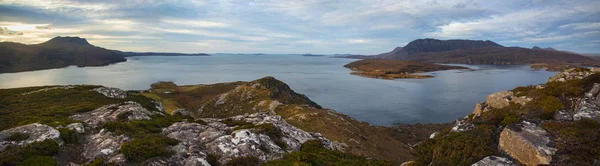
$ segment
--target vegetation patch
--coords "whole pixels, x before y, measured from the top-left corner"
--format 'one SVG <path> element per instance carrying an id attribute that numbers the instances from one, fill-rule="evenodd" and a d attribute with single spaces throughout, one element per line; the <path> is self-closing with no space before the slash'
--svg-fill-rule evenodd
<path id="1" fill-rule="evenodd" d="M 482 159 L 487 156 L 494 154 L 497 143 L 496 139 L 497 133 L 495 133 L 495 127 L 490 125 L 483 124 L 477 126 L 472 130 L 461 132 L 450 132 L 432 139 L 422 142 L 417 148 L 417 152 L 419 157 L 415 160 L 417 165 L 443 165 L 470 165 Z"/>
<path id="2" fill-rule="evenodd" d="M 126 158 L 130 161 L 137 162 L 145 161 L 147 159 L 155 157 L 167 157 L 175 153 L 167 147 L 177 145 L 178 141 L 174 139 L 161 135 L 150 135 L 143 138 L 135 138 L 131 141 L 123 144 L 120 149 L 122 154 L 124 154 Z"/>
<path id="3" fill-rule="evenodd" d="M 51 87 L 35 87 L 7 89 L 0 89 L 0 122 L 0 130 L 4 130 L 10 128 L 33 123 L 40 123 L 49 125 L 54 127 L 59 126 L 65 126 L 76 121 L 67 117 L 77 114 L 94 110 L 105 105 L 120 103 L 127 101 L 134 101 L 139 103 L 145 108 L 151 111 L 158 111 L 149 98 L 138 95 L 131 95 L 124 99 L 109 98 L 99 93 L 90 90 L 100 86 L 75 86 L 71 89 L 56 89 L 23 95 L 25 93 Z"/>
<path id="4" fill-rule="evenodd" d="M 17 141 L 15 142 L 26 140 L 30 138 L 30 135 L 26 133 L 22 133 L 16 132 L 18 133 L 12 133 L 9 137 L 4 140 L 9 141 Z"/>
<path id="5" fill-rule="evenodd" d="M 98 158 L 96 159 L 90 163 L 88 164 L 83 165 L 85 166 L 103 166 L 105 163 L 105 159 L 103 158 Z"/>
<path id="6" fill-rule="evenodd" d="M 256 156 L 246 156 L 244 157 L 240 157 L 234 158 L 226 164 L 223 166 L 259 166 L 261 162 L 260 161 Z"/>
<path id="7" fill-rule="evenodd" d="M 541 126 L 554 136 L 555 146 L 558 150 L 554 157 L 553 155 L 552 165 L 594 165 L 600 157 L 600 124 L 596 121 L 588 119 L 583 119 L 583 120 L 572 122 L 543 122 Z"/>
<path id="8" fill-rule="evenodd" d="M 60 132 L 60 137 L 65 143 L 70 144 L 79 142 L 79 137 L 78 133 L 74 130 L 66 128 L 60 128 L 56 129 Z"/>
<path id="9" fill-rule="evenodd" d="M 362 166 L 379 165 L 393 165 L 393 163 L 389 161 L 375 160 L 357 156 L 351 154 L 345 153 L 338 151 L 331 150 L 324 148 L 321 142 L 317 140 L 313 140 L 303 143 L 300 151 L 289 153 L 284 155 L 283 159 L 270 161 L 264 164 L 266 166 L 287 166 L 320 165 L 358 165 Z"/>
<path id="10" fill-rule="evenodd" d="M 168 127 L 174 123 L 183 121 L 183 119 L 193 119 L 190 117 L 186 117 L 178 115 L 173 116 L 165 115 L 167 116 L 159 115 L 154 114 L 149 120 L 140 120 L 124 121 L 108 122 L 102 127 L 109 131 L 113 132 L 118 135 L 123 134 L 132 137 L 138 138 L 142 138 L 146 136 L 146 135 L 157 134 L 162 132 L 162 128 Z"/>
<path id="11" fill-rule="evenodd" d="M 52 164 L 52 161 L 49 161 L 50 159 L 55 160 L 51 156 L 56 155 L 60 150 L 59 144 L 55 140 L 48 139 L 40 142 L 35 142 L 27 145 L 23 147 L 17 147 L 11 146 L 4 150 L 0 155 L 0 165 L 16 165 L 25 164 L 40 163 L 41 165 L 49 163 Z M 47 156 L 45 157 L 39 157 L 41 156 Z"/>

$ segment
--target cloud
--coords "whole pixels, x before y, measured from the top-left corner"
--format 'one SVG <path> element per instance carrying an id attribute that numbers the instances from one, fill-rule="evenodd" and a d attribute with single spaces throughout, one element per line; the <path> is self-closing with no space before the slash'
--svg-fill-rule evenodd
<path id="1" fill-rule="evenodd" d="M 593 0 L 524 1 L 520 0 L 488 1 L 464 0 L 424 0 L 420 1 L 408 0 L 285 0 L 238 1 L 228 0 L 205 0 L 201 1 L 181 0 L 134 0 L 124 3 L 96 0 L 0 0 L 0 27 L 5 27 L 0 35 L 0 40 L 30 43 L 42 42 L 55 36 L 79 36 L 87 38 L 94 44 L 112 49 L 144 51 L 195 52 L 245 52 L 282 53 L 340 53 L 375 54 L 388 51 L 416 39 L 429 37 L 447 39 L 453 38 L 493 40 L 501 43 L 527 47 L 534 45 L 551 46 L 566 50 L 588 52 L 600 52 L 600 48 L 583 47 L 587 42 L 600 38 L 596 31 L 600 29 L 599 10 L 600 2 Z"/>

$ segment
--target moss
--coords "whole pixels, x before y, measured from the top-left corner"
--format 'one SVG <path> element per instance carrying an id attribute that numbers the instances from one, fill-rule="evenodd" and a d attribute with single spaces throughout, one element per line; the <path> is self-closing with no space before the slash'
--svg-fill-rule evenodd
<path id="1" fill-rule="evenodd" d="M 21 141 L 26 140 L 30 138 L 30 135 L 26 133 L 12 133 L 9 137 L 4 140 L 9 141 Z"/>
<path id="2" fill-rule="evenodd" d="M 60 129 L 56 129 L 60 132 L 60 138 L 68 144 L 77 143 L 79 141 L 79 137 L 78 133 L 74 130 L 66 128 L 58 128 Z"/>
<path id="3" fill-rule="evenodd" d="M 552 160 L 552 165 L 593 165 L 600 157 L 600 123 L 590 119 L 583 119 L 583 120 L 572 122 L 543 122 L 541 126 L 554 136 L 555 146 L 558 150 Z"/>
<path id="4" fill-rule="evenodd" d="M 320 141 L 314 140 L 303 143 L 300 151 L 289 153 L 284 155 L 283 159 L 270 161 L 264 164 L 266 166 L 279 166 L 312 165 L 359 165 L 363 166 L 372 165 L 393 165 L 393 163 L 388 161 L 375 160 L 362 157 L 356 156 L 338 151 L 331 150 L 324 148 Z"/>
<path id="5" fill-rule="evenodd" d="M 95 160 L 88 164 L 82 165 L 85 166 L 101 166 L 105 165 L 105 159 L 103 158 L 99 158 L 95 159 Z"/>
<path id="6" fill-rule="evenodd" d="M 167 157 L 175 153 L 167 147 L 175 145 L 179 142 L 177 140 L 161 135 L 151 135 L 144 138 L 135 138 L 131 141 L 123 144 L 120 149 L 122 154 L 130 161 L 136 162 L 140 162 L 150 158 L 157 157 Z"/>
<path id="7" fill-rule="evenodd" d="M 224 165 L 227 166 L 257 166 L 260 164 L 260 160 L 257 157 L 253 156 L 244 156 L 246 157 L 242 157 L 234 158 L 226 164 Z"/>
<path id="8" fill-rule="evenodd" d="M 4 150 L 0 155 L 0 165 L 16 165 L 24 161 L 28 160 L 35 160 L 33 159 L 29 159 L 38 156 L 53 156 L 57 154 L 60 150 L 60 148 L 57 142 L 53 140 L 48 139 L 40 142 L 35 142 L 27 145 L 23 147 L 10 147 Z"/>
<path id="9" fill-rule="evenodd" d="M 417 165 L 429 165 L 430 163 L 433 165 L 469 165 L 487 156 L 494 154 L 496 142 L 496 136 L 494 131 L 495 127 L 490 125 L 482 124 L 483 125 L 478 125 L 472 130 L 461 132 L 451 132 L 438 136 L 434 139 L 431 139 L 424 142 L 417 147 L 417 152 L 419 157 L 415 160 Z"/>
<path id="10" fill-rule="evenodd" d="M 16 165 L 19 166 L 56 166 L 58 165 L 57 161 L 53 158 L 49 156 L 35 156 L 28 158 L 22 162 Z"/>

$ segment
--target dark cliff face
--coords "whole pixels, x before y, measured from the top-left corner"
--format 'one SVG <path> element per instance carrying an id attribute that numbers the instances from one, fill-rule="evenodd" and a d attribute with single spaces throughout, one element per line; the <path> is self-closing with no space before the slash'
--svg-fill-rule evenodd
<path id="1" fill-rule="evenodd" d="M 89 66 L 101 66 L 113 63 L 122 62 L 127 60 L 120 54 L 100 47 L 92 46 L 86 39 L 77 37 L 56 37 L 44 43 L 30 45 L 8 42 L 0 42 L 0 49 L 0 73 L 30 71 L 65 67 L 75 65 L 80 67 Z"/>
<path id="2" fill-rule="evenodd" d="M 419 39 L 411 42 L 405 46 L 403 50 L 410 53 L 425 52 L 439 52 L 455 50 L 473 49 L 478 48 L 492 48 L 503 47 L 503 46 L 489 40 L 485 41 L 477 40 L 448 40 L 426 39 Z"/>

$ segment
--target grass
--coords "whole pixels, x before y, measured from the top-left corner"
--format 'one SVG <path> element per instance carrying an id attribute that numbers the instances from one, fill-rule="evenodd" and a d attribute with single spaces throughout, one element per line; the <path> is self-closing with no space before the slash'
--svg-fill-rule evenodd
<path id="1" fill-rule="evenodd" d="M 0 130 L 4 130 L 10 128 L 33 123 L 41 123 L 56 127 L 60 125 L 65 126 L 76 121 L 67 117 L 80 113 L 91 111 L 105 105 L 119 103 L 127 101 L 134 101 L 139 103 L 147 109 L 153 111 L 158 111 L 150 99 L 143 96 L 139 96 L 131 95 L 124 99 L 119 99 L 109 98 L 90 90 L 99 86 L 75 86 L 75 88 L 67 90 L 61 89 L 57 89 L 25 95 L 21 94 L 49 87 L 37 87 L 6 89 L 0 89 L 0 121 L 4 122 L 0 124 Z"/>
<path id="2" fill-rule="evenodd" d="M 48 139 L 40 142 L 35 142 L 27 145 L 23 147 L 10 147 L 4 150 L 0 155 L 0 165 L 35 165 L 55 165 L 56 161 L 51 157 L 57 154 L 60 150 L 59 144 L 55 140 Z"/>
<path id="3" fill-rule="evenodd" d="M 385 165 L 393 165 L 391 161 L 374 160 L 363 157 L 356 156 L 338 151 L 331 150 L 324 148 L 320 141 L 314 140 L 303 143 L 300 151 L 289 153 L 284 155 L 283 159 L 276 160 L 270 161 L 264 164 L 264 166 L 295 166 L 312 165 L 316 166 L 333 165 L 347 165 L 351 166 L 354 165 L 358 166 Z"/>

